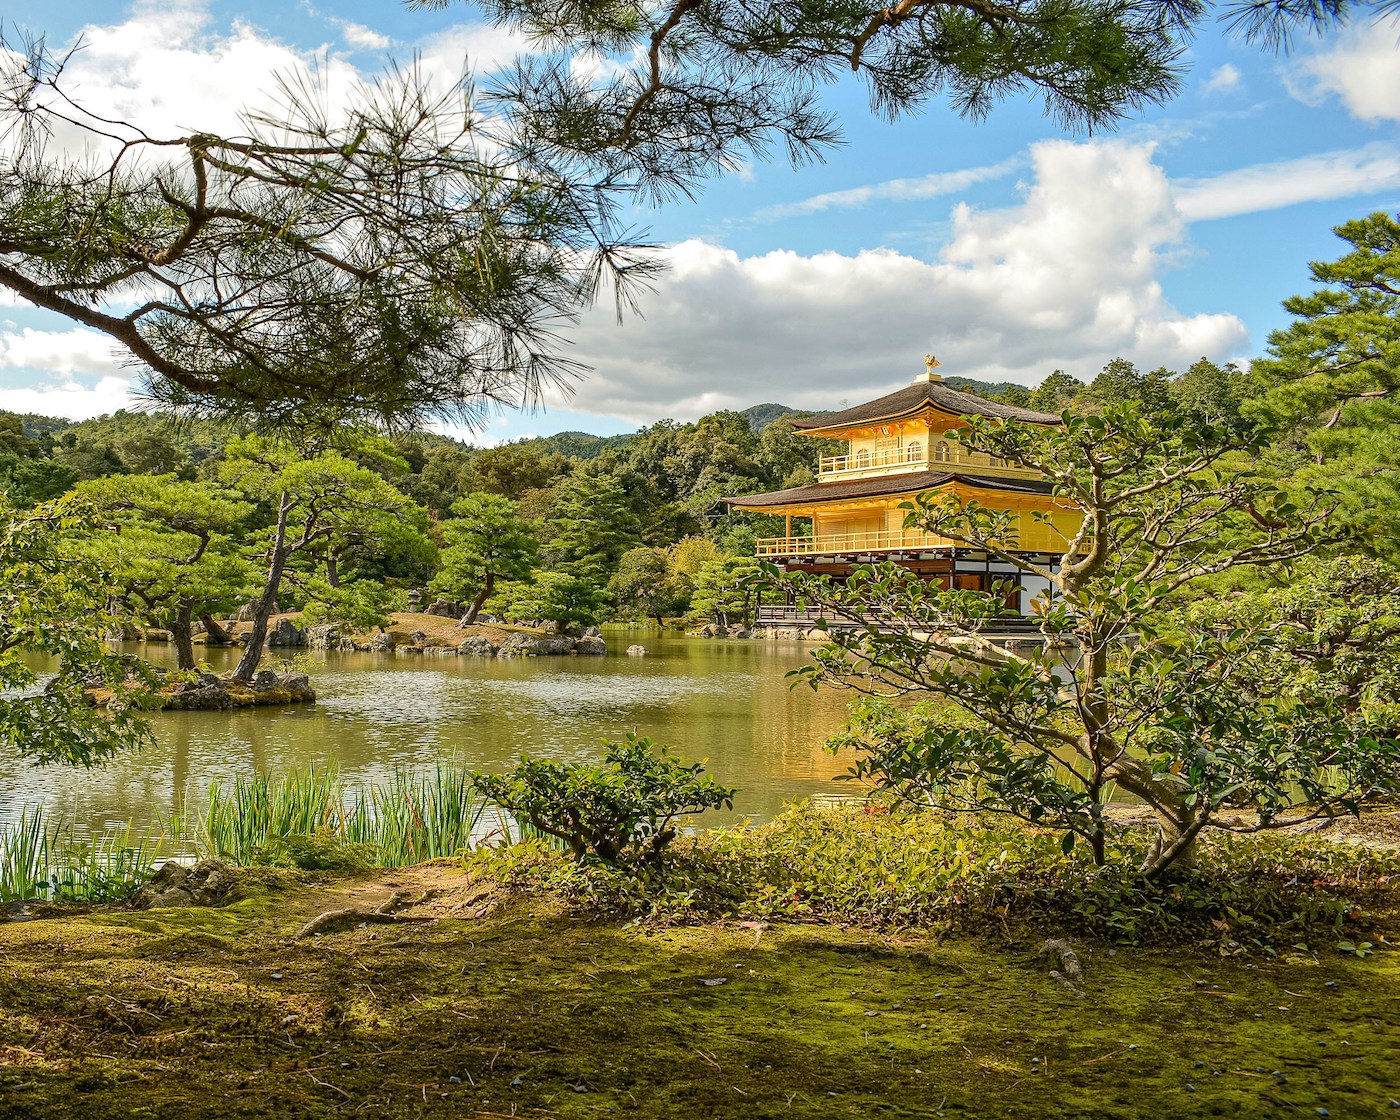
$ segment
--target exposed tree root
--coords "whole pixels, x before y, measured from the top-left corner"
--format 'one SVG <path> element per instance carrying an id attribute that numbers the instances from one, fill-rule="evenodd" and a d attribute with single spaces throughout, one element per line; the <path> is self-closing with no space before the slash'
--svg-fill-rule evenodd
<path id="1" fill-rule="evenodd" d="M 326 911 L 313 918 L 302 927 L 297 936 L 302 938 L 325 932 L 333 928 L 364 924 L 392 924 L 400 922 L 423 922 L 436 920 L 432 917 L 407 917 L 394 912 L 401 908 L 418 905 L 427 901 L 437 893 L 430 891 L 413 901 L 406 900 L 401 892 L 394 892 L 387 901 L 372 909 L 353 907 Z"/>
<path id="2" fill-rule="evenodd" d="M 1049 976 L 1081 998 L 1085 994 L 1080 986 L 1083 981 L 1082 965 L 1067 939 L 1048 939 L 1040 950 L 1044 954 L 1051 954 L 1058 958 L 1060 968 L 1050 970 Z"/>

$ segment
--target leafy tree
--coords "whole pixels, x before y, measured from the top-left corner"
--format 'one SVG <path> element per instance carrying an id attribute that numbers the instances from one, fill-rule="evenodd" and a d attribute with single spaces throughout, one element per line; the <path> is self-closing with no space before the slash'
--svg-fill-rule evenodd
<path id="1" fill-rule="evenodd" d="M 697 619 L 708 619 L 723 627 L 737 626 L 746 627 L 752 623 L 756 613 L 760 588 L 758 578 L 761 563 L 753 556 L 721 556 L 702 565 L 696 574 L 690 609 L 691 616 Z"/>
<path id="2" fill-rule="evenodd" d="M 193 624 L 196 619 L 226 616 L 252 575 L 252 568 L 239 552 L 238 535 L 253 506 L 210 484 L 184 481 L 172 475 L 119 475 L 82 483 L 76 492 L 107 520 L 114 531 L 92 534 L 85 549 L 103 560 L 116 588 L 131 604 L 134 612 L 150 625 L 170 630 L 175 645 L 179 669 L 194 669 Z"/>
<path id="3" fill-rule="evenodd" d="M 119 751 L 137 748 L 148 740 L 148 728 L 134 717 L 125 683 L 129 670 L 126 660 L 113 654 L 104 640 L 105 630 L 122 619 L 108 608 L 108 591 L 112 573 L 83 553 L 79 545 L 83 536 L 103 531 L 91 510 L 73 496 L 44 503 L 28 511 L 16 510 L 0 495 L 0 742 L 36 763 L 58 762 L 88 767 Z M 93 685 L 112 690 L 115 702 L 104 712 L 90 705 L 84 692 Z M 40 689 L 33 655 L 51 658 L 55 673 Z"/>
<path id="4" fill-rule="evenodd" d="M 1335 231 L 1352 248 L 1335 261 L 1310 263 L 1312 278 L 1324 287 L 1283 301 L 1295 322 L 1269 336 L 1268 357 L 1253 364 L 1252 373 L 1268 391 L 1244 410 L 1294 438 L 1307 450 L 1312 463 L 1298 472 L 1295 482 L 1333 487 L 1340 495 L 1339 515 L 1369 548 L 1393 560 L 1400 559 L 1392 512 L 1400 502 L 1400 270 L 1400 221 L 1381 212 L 1337 227 Z"/>
<path id="5" fill-rule="evenodd" d="M 565 629 L 579 630 L 585 627 L 596 625 L 606 617 L 607 604 L 603 591 L 591 582 L 562 572 L 540 571 L 530 583 L 505 583 L 498 585 L 497 597 L 492 601 L 492 606 L 510 620 L 521 622 L 552 621 Z"/>
<path id="6" fill-rule="evenodd" d="M 303 613 L 303 619 L 313 624 L 323 623 L 345 627 L 354 632 L 385 631 L 390 624 L 389 614 L 393 593 L 377 580 L 359 579 L 347 585 L 334 586 L 323 580 L 311 580 L 306 587 L 308 601 Z"/>
<path id="7" fill-rule="evenodd" d="M 1116 405 L 1137 404 L 1147 413 L 1159 413 L 1172 411 L 1172 399 L 1166 370 L 1160 369 L 1143 374 L 1130 362 L 1120 357 L 1109 362 L 1088 387 L 1084 397 L 1099 405 Z"/>
<path id="8" fill-rule="evenodd" d="M 1087 388 L 1081 380 L 1057 369 L 1045 377 L 1038 387 L 1031 394 L 1029 407 L 1044 412 L 1060 413 L 1078 399 Z"/>
<path id="9" fill-rule="evenodd" d="M 469 494 L 452 504 L 453 517 L 441 524 L 447 547 L 441 552 L 441 569 L 431 585 L 433 589 L 455 599 L 471 599 L 470 604 L 462 619 L 462 625 L 473 625 L 483 605 L 495 590 L 496 580 L 529 581 L 537 564 L 539 549 L 532 527 L 518 516 L 516 503 L 498 494 Z"/>
<path id="10" fill-rule="evenodd" d="M 38 42 L 2 44 L 10 64 L 0 100 L 0 126 L 9 138 L 0 161 L 0 286 L 27 301 L 102 333 L 144 365 L 153 397 L 174 405 L 272 418 L 393 419 L 446 410 L 477 417 L 489 406 L 533 402 L 542 385 L 567 380 L 576 367 L 555 354 L 551 328 L 589 303 L 604 275 L 624 285 L 648 267 L 613 228 L 614 197 L 627 185 L 616 175 L 560 176 L 541 173 L 506 137 L 485 138 L 467 85 L 436 95 L 415 66 L 354 91 L 348 109 L 332 114 L 312 83 L 284 82 L 278 111 L 245 114 L 236 134 L 153 135 L 106 105 L 87 105 L 66 85 L 63 64 Z M 85 159 L 70 158 L 48 138 L 57 129 L 87 148 Z"/>
<path id="11" fill-rule="evenodd" d="M 1202 357 L 1190 366 L 1184 374 L 1169 383 L 1178 409 L 1182 415 L 1210 424 L 1239 427 L 1245 423 L 1241 414 L 1241 406 L 1249 394 L 1249 378 L 1231 363 L 1221 367 Z"/>
<path id="12" fill-rule="evenodd" d="M 612 476 L 597 474 L 576 474 L 558 485 L 548 547 L 548 557 L 552 567 L 598 584 L 605 583 L 625 552 L 641 543 L 639 523 L 620 484 Z"/>
<path id="13" fill-rule="evenodd" d="M 1383 561 L 1355 555 L 1304 560 L 1282 581 L 1257 590 L 1197 600 L 1183 616 L 1187 626 L 1221 631 L 1242 628 L 1261 637 L 1252 655 L 1257 673 L 1278 682 L 1275 687 L 1290 691 L 1307 704 L 1318 704 L 1348 722 L 1360 722 L 1382 736 L 1400 731 L 1400 571 Z"/>
<path id="14" fill-rule="evenodd" d="M 623 613 L 635 617 L 655 619 L 658 626 L 664 625 L 664 616 L 682 613 L 688 605 L 689 588 L 678 584 L 671 571 L 670 559 L 666 550 L 643 546 L 625 552 L 608 586 L 608 594 Z"/>
<path id="15" fill-rule="evenodd" d="M 291 558 L 299 554 L 320 552 L 331 541 L 358 532 L 364 541 L 376 540 L 374 529 L 387 518 L 409 515 L 413 504 L 379 474 L 352 461 L 343 451 L 331 448 L 302 451 L 286 440 L 250 435 L 231 441 L 219 473 L 225 483 L 248 497 L 272 507 L 275 519 L 260 550 L 267 572 L 261 595 L 254 602 L 254 614 L 248 646 L 233 676 L 250 681 L 260 659 L 268 623 Z M 368 437 L 347 433 L 341 436 L 348 446 L 362 451 L 373 442 Z"/>
<path id="16" fill-rule="evenodd" d="M 470 456 L 460 477 L 464 492 L 483 492 L 502 495 L 517 501 L 527 490 L 547 488 L 569 473 L 570 461 L 559 452 L 544 453 L 536 441 L 520 441 L 477 451 Z"/>
<path id="17" fill-rule="evenodd" d="M 6 495 L 13 506 L 23 508 L 61 496 L 77 481 L 77 473 L 70 468 L 47 457 L 43 443 L 26 435 L 21 417 L 14 414 L 0 414 L 0 492 Z"/>
<path id="18" fill-rule="evenodd" d="M 906 523 L 991 554 L 1048 587 L 1038 603 L 1042 646 L 1015 654 L 987 635 L 1006 608 L 1001 594 L 938 590 L 897 566 L 858 567 L 845 584 L 800 573 L 788 578 L 800 601 L 823 606 L 858 625 L 838 631 L 803 674 L 812 683 L 838 681 L 871 693 L 931 695 L 951 706 L 958 718 L 903 726 L 900 717 L 869 708 L 852 733 L 866 748 L 856 772 L 916 800 L 989 809 L 1060 827 L 1088 841 L 1099 863 L 1104 859 L 1104 803 L 1115 785 L 1153 809 L 1159 834 L 1143 870 L 1151 877 L 1191 861 L 1195 839 L 1204 828 L 1247 831 L 1356 810 L 1365 799 L 1400 785 L 1398 744 L 1321 695 L 1312 695 L 1277 676 L 1261 653 L 1274 640 L 1266 630 L 1182 628 L 1177 611 L 1184 591 L 1216 573 L 1291 562 L 1315 550 L 1328 510 L 1322 505 L 1299 508 L 1253 467 L 1252 449 L 1225 431 L 1189 421 L 1145 417 L 1136 406 L 1112 406 L 1054 428 L 971 417 L 961 437 L 972 447 L 1042 472 L 1060 499 L 1078 508 L 1078 526 L 1055 565 L 1041 565 L 1016 552 L 1016 516 L 928 493 L 912 503 Z"/>

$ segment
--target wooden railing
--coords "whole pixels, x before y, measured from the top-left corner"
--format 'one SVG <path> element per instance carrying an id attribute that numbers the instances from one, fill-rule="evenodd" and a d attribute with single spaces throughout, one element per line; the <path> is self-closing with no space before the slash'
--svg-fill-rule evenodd
<path id="1" fill-rule="evenodd" d="M 883 619 L 878 613 L 868 612 L 859 621 L 817 608 L 803 608 L 782 604 L 776 605 L 761 605 L 756 612 L 755 627 L 810 629 L 823 619 L 829 629 L 844 629 L 874 622 L 878 624 Z M 1009 613 L 986 622 L 983 633 L 1013 635 L 1034 633 L 1038 630 L 1039 620 Z"/>
<path id="2" fill-rule="evenodd" d="M 757 556 L 782 556 L 858 552 L 891 551 L 948 547 L 953 543 L 943 538 L 926 533 L 891 530 L 841 534 L 826 534 L 816 537 L 790 537 L 762 538 L 757 541 Z"/>
<path id="3" fill-rule="evenodd" d="M 928 447 L 908 447 L 875 452 L 865 451 L 839 456 L 825 456 L 820 459 L 819 474 L 822 479 L 838 476 L 859 474 L 875 471 L 882 471 L 894 466 L 915 466 L 925 470 L 928 459 Z"/>
<path id="4" fill-rule="evenodd" d="M 899 473 L 907 471 L 970 468 L 1018 476 L 1034 477 L 1036 472 L 1007 464 L 984 453 L 972 451 L 955 441 L 935 441 L 932 447 L 918 446 L 894 449 L 879 452 L 861 451 L 839 456 L 823 456 L 819 462 L 819 477 L 820 481 Z"/>

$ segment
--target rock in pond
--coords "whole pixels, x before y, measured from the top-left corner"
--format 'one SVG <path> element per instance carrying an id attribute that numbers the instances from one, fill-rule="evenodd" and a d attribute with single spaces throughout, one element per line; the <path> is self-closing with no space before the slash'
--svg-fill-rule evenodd
<path id="1" fill-rule="evenodd" d="M 607 652 L 607 646 L 602 636 L 584 636 L 575 642 L 574 651 L 577 655 L 588 656 L 604 656 Z"/>
<path id="2" fill-rule="evenodd" d="M 381 632 L 374 635 L 371 639 L 369 646 L 370 650 L 376 652 L 392 652 L 395 648 L 395 641 L 392 635 L 387 632 Z"/>
<path id="3" fill-rule="evenodd" d="M 277 622 L 276 626 L 269 634 L 265 644 L 270 648 L 298 648 L 302 646 L 304 641 L 303 631 L 298 628 L 289 619 L 283 618 Z"/>
<path id="4" fill-rule="evenodd" d="M 645 646 L 638 644 L 634 644 L 627 647 L 626 653 L 630 656 L 645 656 L 649 653 Z"/>
<path id="5" fill-rule="evenodd" d="M 491 657 L 496 655 L 496 647 L 491 641 L 483 636 L 466 637 L 457 647 L 457 652 L 462 655 Z"/>

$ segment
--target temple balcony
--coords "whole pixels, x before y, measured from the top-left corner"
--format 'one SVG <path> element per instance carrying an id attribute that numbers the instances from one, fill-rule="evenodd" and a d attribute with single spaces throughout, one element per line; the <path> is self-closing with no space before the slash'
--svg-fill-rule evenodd
<path id="1" fill-rule="evenodd" d="M 878 552 L 927 551 L 954 547 L 953 542 L 924 532 L 891 530 L 835 534 L 824 534 L 812 537 L 791 536 L 759 539 L 756 543 L 756 554 L 761 557 L 786 557 L 812 555 L 861 554 Z"/>
<path id="2" fill-rule="evenodd" d="M 984 475 L 1029 478 L 1040 477 L 1036 471 L 1008 465 L 1002 460 L 983 453 L 970 450 L 958 442 L 939 440 L 930 447 L 916 442 L 903 447 L 876 451 L 861 449 L 845 455 L 821 457 L 819 464 L 819 481 L 823 482 L 902 474 L 931 470 L 968 470 Z"/>
<path id="3" fill-rule="evenodd" d="M 967 547 L 935 535 L 915 530 L 873 530 L 862 532 L 760 538 L 756 543 L 756 554 L 763 558 L 781 558 L 811 556 L 846 556 L 878 553 L 925 552 Z M 1066 537 L 1051 524 L 1023 517 L 1014 541 L 1005 542 L 1014 551 L 1058 555 L 1067 547 Z"/>

